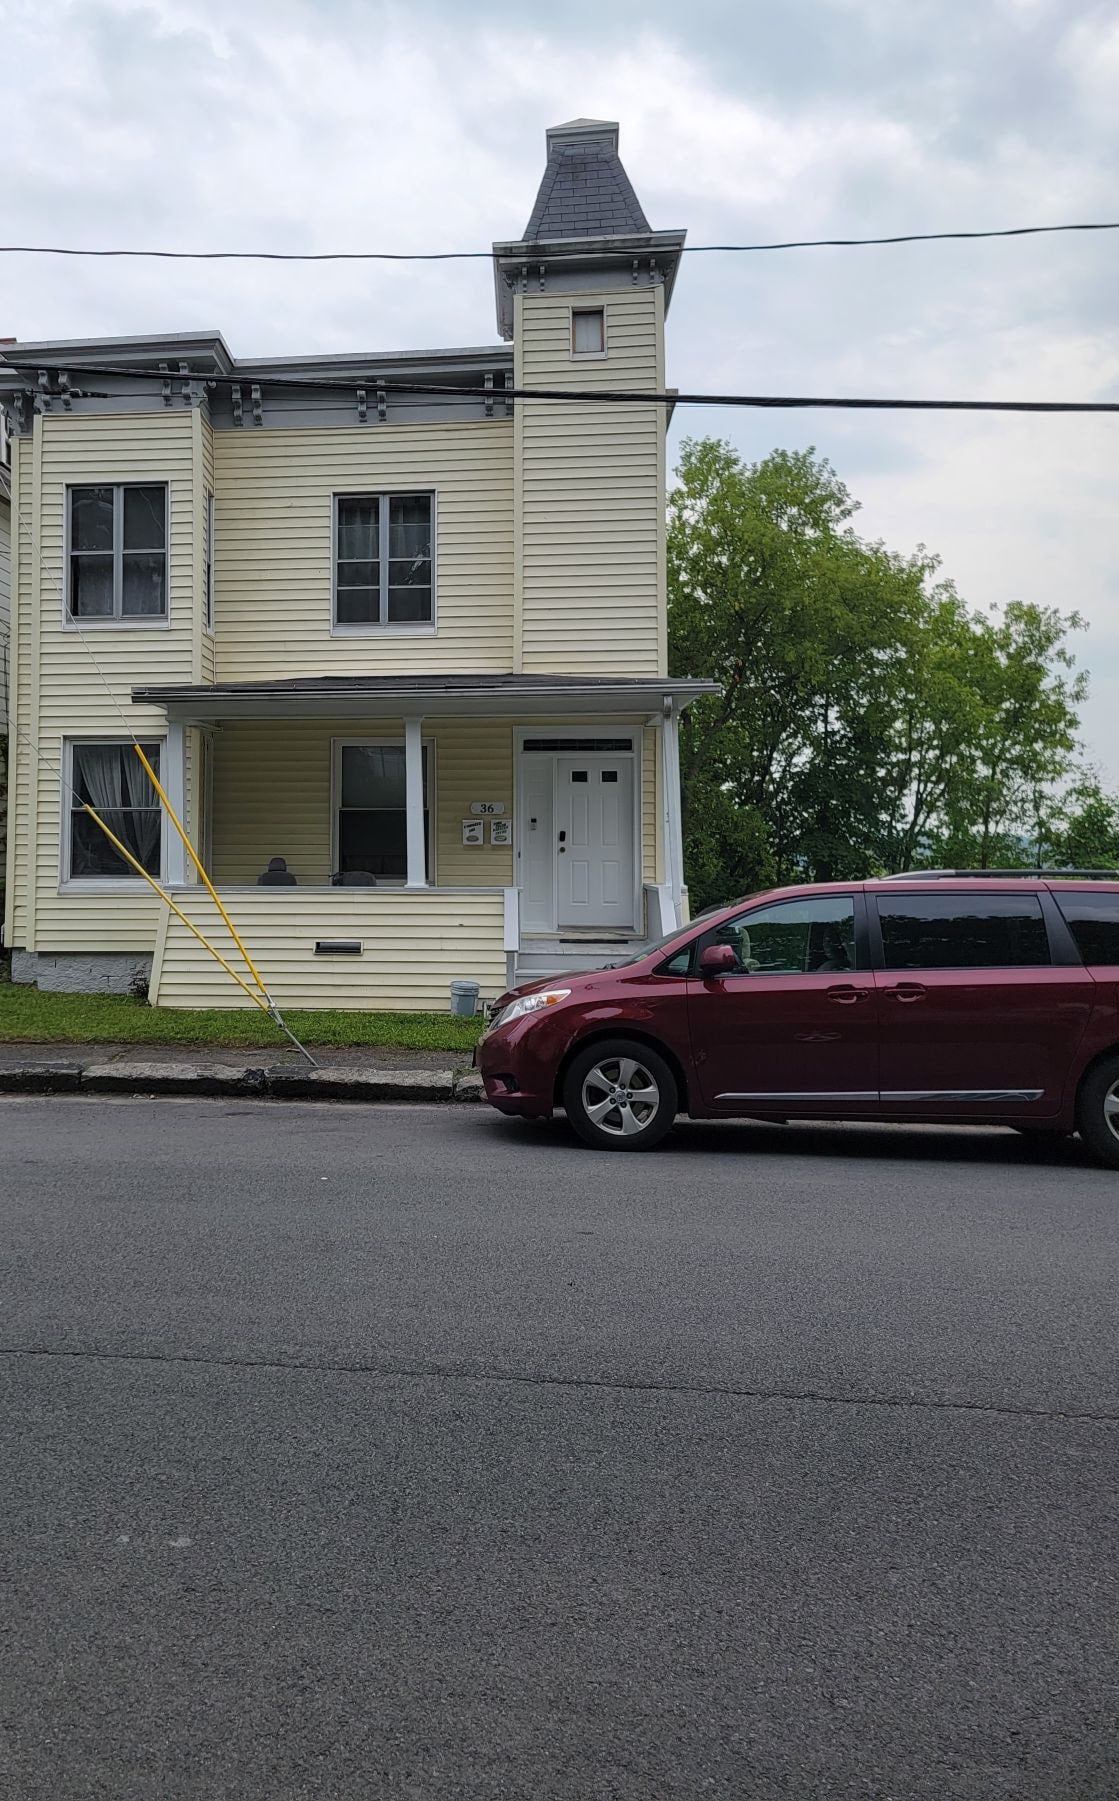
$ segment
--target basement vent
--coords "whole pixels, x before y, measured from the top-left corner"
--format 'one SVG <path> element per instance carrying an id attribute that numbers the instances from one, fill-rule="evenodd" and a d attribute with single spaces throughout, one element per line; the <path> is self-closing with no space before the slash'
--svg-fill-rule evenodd
<path id="1" fill-rule="evenodd" d="M 356 956 L 362 954 L 362 942 L 358 940 L 317 940 L 315 944 L 315 955 L 333 955 Z"/>

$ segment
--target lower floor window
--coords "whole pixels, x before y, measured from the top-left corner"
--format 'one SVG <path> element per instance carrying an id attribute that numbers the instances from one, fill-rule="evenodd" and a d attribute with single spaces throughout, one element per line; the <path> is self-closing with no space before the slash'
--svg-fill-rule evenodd
<path id="1" fill-rule="evenodd" d="M 406 773 L 404 745 L 363 743 L 340 746 L 339 799 L 337 823 L 338 869 L 345 874 L 364 874 L 388 881 L 407 879 Z M 423 788 L 426 879 L 431 880 L 429 746 L 423 745 Z"/>
<path id="2" fill-rule="evenodd" d="M 161 864 L 161 810 L 157 794 L 131 742 L 72 743 L 70 781 L 67 874 L 70 879 L 140 877 L 83 807 L 92 806 L 113 834 L 149 874 L 159 876 Z M 141 746 L 154 771 L 159 774 L 160 746 L 149 741 Z"/>

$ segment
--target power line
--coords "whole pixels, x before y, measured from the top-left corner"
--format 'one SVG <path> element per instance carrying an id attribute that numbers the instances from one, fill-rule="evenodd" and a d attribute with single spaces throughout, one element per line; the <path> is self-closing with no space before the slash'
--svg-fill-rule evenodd
<path id="1" fill-rule="evenodd" d="M 225 250 L 200 251 L 138 248 L 103 248 L 16 244 L 0 246 L 0 255 L 35 255 L 79 258 L 217 261 L 262 261 L 304 263 L 383 261 L 396 263 L 492 260 L 493 250 L 465 250 L 422 252 L 397 252 L 374 250 L 318 252 Z M 684 254 L 740 254 L 815 248 L 881 247 L 912 243 L 991 240 L 1055 234 L 1119 231 L 1119 220 L 989 229 L 897 234 L 871 237 L 837 237 L 749 243 L 712 243 L 673 247 Z M 549 249 L 547 261 L 587 261 L 614 253 L 607 251 L 578 251 L 554 253 Z M 536 260 L 526 252 L 528 262 Z"/>
<path id="2" fill-rule="evenodd" d="M 247 387 L 254 384 L 353 394 L 358 387 L 377 392 L 493 402 L 508 400 L 603 404 L 622 404 L 769 409 L 885 410 L 1054 414 L 1119 414 L 1119 401 L 1057 401 L 727 394 L 711 394 L 669 391 L 506 388 L 401 381 L 378 372 L 356 373 L 346 379 L 276 374 L 269 371 L 231 375 L 192 371 L 168 371 L 167 379 L 216 387 Z M 116 376 L 151 380 L 153 371 L 118 366 L 6 361 L 0 357 L 0 369 L 65 373 L 69 376 Z"/>

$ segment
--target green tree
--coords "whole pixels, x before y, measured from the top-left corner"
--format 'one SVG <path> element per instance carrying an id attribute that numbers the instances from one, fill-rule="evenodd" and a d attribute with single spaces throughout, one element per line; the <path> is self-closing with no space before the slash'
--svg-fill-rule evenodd
<path id="1" fill-rule="evenodd" d="M 1066 790 L 1039 821 L 1034 852 L 1043 863 L 1059 867 L 1102 869 L 1119 868 L 1119 796 L 1105 792 L 1097 771 L 1087 768 L 1080 771 Z"/>
<path id="2" fill-rule="evenodd" d="M 1015 604 L 998 617 L 971 613 L 925 551 L 903 558 L 859 537 L 851 524 L 857 506 L 830 466 L 811 452 L 780 452 L 747 466 L 725 442 L 685 440 L 669 511 L 668 549 L 670 666 L 676 672 L 717 678 L 724 692 L 688 710 L 680 737 L 687 866 L 694 907 L 712 903 L 772 879 L 846 879 L 953 855 L 986 866 L 1037 817 L 1038 798 L 1068 775 L 1084 679 L 1075 674 L 1064 638 L 1080 621 L 1048 609 Z"/>

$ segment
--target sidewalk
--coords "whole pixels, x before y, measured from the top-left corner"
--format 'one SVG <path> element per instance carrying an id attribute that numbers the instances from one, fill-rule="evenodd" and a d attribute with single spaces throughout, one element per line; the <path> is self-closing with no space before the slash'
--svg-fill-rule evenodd
<path id="1" fill-rule="evenodd" d="M 319 1067 L 313 1070 L 296 1050 L 245 1051 L 160 1044 L 8 1044 L 0 1045 L 0 1095 L 51 1093 L 250 1096 L 262 1099 L 324 1099 L 363 1102 L 473 1102 L 482 1098 L 482 1085 L 465 1052 L 420 1052 L 387 1048 L 326 1047 L 310 1051 Z"/>

